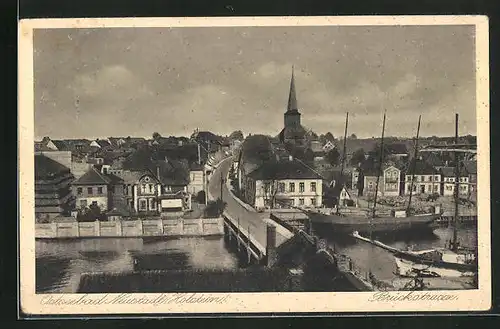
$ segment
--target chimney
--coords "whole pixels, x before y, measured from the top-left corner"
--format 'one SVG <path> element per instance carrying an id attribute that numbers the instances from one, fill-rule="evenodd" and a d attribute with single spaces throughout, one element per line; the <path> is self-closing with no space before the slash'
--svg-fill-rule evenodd
<path id="1" fill-rule="evenodd" d="M 158 166 L 156 167 L 157 171 L 157 179 L 161 181 L 160 176 L 160 167 Z"/>

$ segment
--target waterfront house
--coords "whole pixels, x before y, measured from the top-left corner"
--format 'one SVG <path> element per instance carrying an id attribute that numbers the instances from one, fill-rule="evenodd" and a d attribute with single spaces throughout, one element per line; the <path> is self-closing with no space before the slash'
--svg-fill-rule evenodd
<path id="1" fill-rule="evenodd" d="M 69 215 L 74 203 L 74 199 L 71 193 L 71 181 L 74 179 L 69 168 L 43 155 L 35 155 L 34 163 L 35 167 L 35 217 L 37 222 L 42 221 L 48 221 L 62 215 Z"/>
<path id="2" fill-rule="evenodd" d="M 434 167 L 425 161 L 421 160 L 413 160 L 410 164 L 405 176 L 405 195 L 409 195 L 412 187 L 413 186 L 413 190 L 412 194 L 416 195 L 421 194 L 442 194 L 441 188 L 442 182 L 442 176 L 440 172 Z M 412 177 L 414 177 L 413 185 L 412 183 Z"/>
<path id="3" fill-rule="evenodd" d="M 455 189 L 455 180 L 456 176 L 454 167 L 443 167 L 440 171 L 442 175 L 443 179 L 442 188 L 442 195 L 447 196 L 453 196 Z M 465 196 L 469 196 L 469 175 L 463 166 L 459 173 L 459 189 L 459 195 L 463 197 Z"/>
<path id="4" fill-rule="evenodd" d="M 247 199 L 248 203 L 257 209 L 268 208 L 279 208 L 291 206 L 304 207 L 322 207 L 322 177 L 300 161 L 291 159 L 287 161 L 275 161 L 264 163 L 256 169 L 248 174 Z"/>
<path id="5" fill-rule="evenodd" d="M 401 187 L 401 170 L 391 165 L 385 165 L 382 169 L 382 175 L 377 179 L 377 170 L 369 168 L 367 168 L 362 172 L 363 182 L 360 195 L 373 196 L 377 188 L 377 180 L 379 185 L 378 188 L 378 194 L 384 196 L 399 196 Z"/>
<path id="6" fill-rule="evenodd" d="M 477 200 L 477 161 L 464 161 L 463 164 L 464 164 L 464 168 L 468 175 L 469 189 L 469 195 L 470 199 L 475 200 Z"/>
<path id="7" fill-rule="evenodd" d="M 93 167 L 79 178 L 72 183 L 72 187 L 73 193 L 76 197 L 76 209 L 84 209 L 92 205 L 97 206 L 103 211 L 111 210 L 123 197 L 123 180 L 117 176 L 110 174 L 103 174 L 97 167 Z"/>

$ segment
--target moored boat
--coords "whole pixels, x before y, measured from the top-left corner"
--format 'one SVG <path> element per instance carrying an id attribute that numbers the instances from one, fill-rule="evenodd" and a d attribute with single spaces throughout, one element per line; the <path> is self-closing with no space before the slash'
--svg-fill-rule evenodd
<path id="1" fill-rule="evenodd" d="M 375 232 L 415 230 L 430 230 L 434 228 L 435 221 L 440 217 L 439 213 L 431 213 L 400 217 L 392 216 L 368 217 L 339 214 L 324 214 L 320 212 L 310 211 L 305 211 L 309 218 L 313 224 L 328 225 L 337 233 L 343 233 L 350 234 L 354 231 L 363 232 Z"/>

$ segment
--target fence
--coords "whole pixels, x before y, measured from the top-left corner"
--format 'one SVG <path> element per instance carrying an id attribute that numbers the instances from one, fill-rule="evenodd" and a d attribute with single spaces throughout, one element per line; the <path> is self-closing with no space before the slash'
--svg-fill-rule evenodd
<path id="1" fill-rule="evenodd" d="M 153 220 L 115 221 L 111 221 L 79 222 L 75 221 L 65 222 L 39 223 L 35 224 L 35 238 L 40 239 L 69 238 L 117 237 L 136 237 L 159 236 L 170 236 L 174 237 L 183 236 L 204 236 L 223 235 L 223 218 L 203 218 L 201 219 L 175 219 Z"/>

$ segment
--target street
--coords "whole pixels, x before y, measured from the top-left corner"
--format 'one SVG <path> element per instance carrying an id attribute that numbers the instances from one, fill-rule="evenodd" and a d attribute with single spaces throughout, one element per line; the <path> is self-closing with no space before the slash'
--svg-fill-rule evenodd
<path id="1" fill-rule="evenodd" d="M 227 203 L 226 209 L 225 210 L 228 215 L 236 220 L 239 218 L 240 224 L 243 228 L 247 229 L 250 233 L 262 246 L 266 247 L 266 235 L 267 225 L 263 216 L 268 216 L 265 214 L 261 214 L 254 211 L 250 211 L 246 209 L 233 198 L 229 192 L 226 184 L 224 183 L 222 187 L 222 193 L 223 201 Z M 226 180 L 232 162 L 232 158 L 230 157 L 222 161 L 214 171 L 208 186 L 209 194 L 215 198 L 219 198 L 221 193 L 221 172 Z M 288 238 L 281 234 L 277 231 L 276 242 L 278 246 L 285 242 Z"/>

